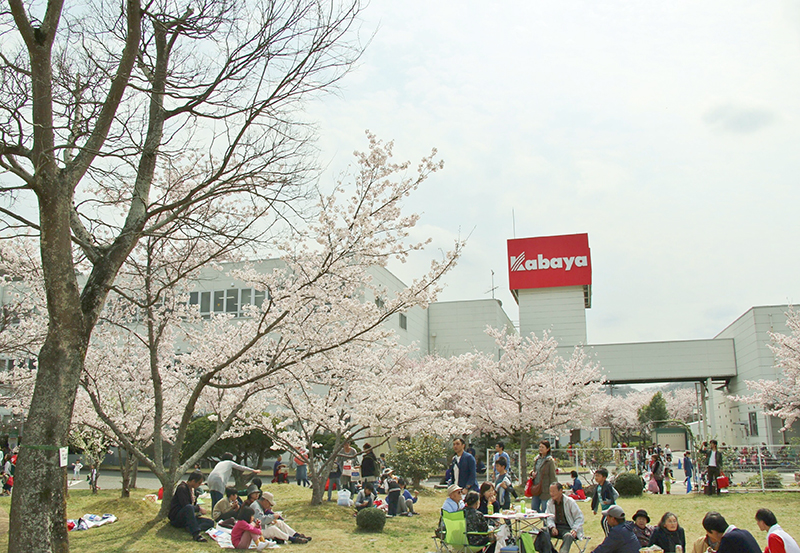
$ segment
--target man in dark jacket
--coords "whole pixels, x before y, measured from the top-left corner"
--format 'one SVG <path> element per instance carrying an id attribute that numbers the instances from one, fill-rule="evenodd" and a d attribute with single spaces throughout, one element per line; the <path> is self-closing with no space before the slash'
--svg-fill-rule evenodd
<path id="1" fill-rule="evenodd" d="M 377 459 L 369 443 L 364 443 L 364 452 L 361 464 L 361 473 L 362 481 L 372 483 L 376 480 L 377 474 Z"/>
<path id="2" fill-rule="evenodd" d="M 202 536 L 202 532 L 214 527 L 214 521 L 207 518 L 199 517 L 198 514 L 205 514 L 204 510 L 196 505 L 195 491 L 202 483 L 204 478 L 201 472 L 192 472 L 186 482 L 179 483 L 174 493 L 170 505 L 168 516 L 171 525 L 177 528 L 185 528 L 197 542 L 207 542 L 206 538 Z"/>
<path id="3" fill-rule="evenodd" d="M 455 455 L 451 464 L 451 469 L 454 476 L 454 482 L 462 489 L 478 491 L 477 478 L 477 467 L 475 457 L 466 451 L 466 442 L 461 438 L 456 438 L 453 442 L 453 446 Z"/>
<path id="4" fill-rule="evenodd" d="M 718 495 L 720 491 L 717 481 L 717 477 L 719 477 L 723 468 L 723 460 L 722 453 L 718 451 L 718 444 L 716 440 L 710 440 L 710 449 L 707 454 L 706 461 L 708 473 L 708 481 L 707 494 L 711 495 L 715 487 Z"/>
<path id="5" fill-rule="evenodd" d="M 633 522 L 625 522 L 625 514 L 622 508 L 617 505 L 613 505 L 602 513 L 606 517 L 609 528 L 609 532 L 605 539 L 592 553 L 638 553 L 640 548 L 640 543 L 633 530 Z"/>
<path id="6" fill-rule="evenodd" d="M 719 512 L 707 512 L 702 522 L 709 541 L 719 543 L 719 547 L 716 553 L 760 553 L 761 549 L 753 536 L 747 530 L 739 529 L 729 524 Z"/>

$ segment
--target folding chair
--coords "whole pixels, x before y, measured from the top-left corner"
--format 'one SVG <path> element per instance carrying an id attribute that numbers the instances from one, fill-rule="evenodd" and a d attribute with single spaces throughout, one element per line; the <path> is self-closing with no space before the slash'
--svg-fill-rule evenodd
<path id="1" fill-rule="evenodd" d="M 520 549 L 521 553 L 536 553 L 534 545 L 535 536 L 540 532 L 547 532 L 546 528 L 541 530 L 522 532 L 520 536 L 521 545 Z M 585 553 L 585 551 L 591 538 L 586 536 L 583 536 L 573 541 L 573 545 L 578 549 L 579 553 Z M 557 552 L 560 547 L 561 538 L 557 538 L 553 543 L 552 548 L 553 552 Z"/>
<path id="2" fill-rule="evenodd" d="M 477 553 L 483 551 L 486 546 L 470 545 L 468 539 L 469 535 L 481 535 L 485 536 L 489 534 L 488 532 L 466 532 L 466 525 L 465 514 L 463 510 L 452 513 L 442 510 L 440 528 L 437 534 L 433 539 L 438 553 Z"/>

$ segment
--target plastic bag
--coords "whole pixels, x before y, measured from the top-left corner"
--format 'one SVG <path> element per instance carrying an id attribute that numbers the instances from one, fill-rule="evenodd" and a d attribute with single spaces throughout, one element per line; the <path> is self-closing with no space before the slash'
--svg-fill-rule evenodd
<path id="1" fill-rule="evenodd" d="M 524 495 L 529 498 L 533 497 L 533 479 L 529 478 L 526 483 L 524 490 Z"/>
<path id="2" fill-rule="evenodd" d="M 343 489 L 338 491 L 337 505 L 344 506 L 350 506 L 350 493 L 347 489 Z"/>

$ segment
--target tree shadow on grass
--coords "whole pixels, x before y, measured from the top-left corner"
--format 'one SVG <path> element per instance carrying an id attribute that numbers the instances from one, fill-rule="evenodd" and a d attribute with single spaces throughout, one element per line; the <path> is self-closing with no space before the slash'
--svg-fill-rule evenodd
<path id="1" fill-rule="evenodd" d="M 159 524 L 162 522 L 156 519 L 152 519 L 127 537 L 129 538 L 121 546 L 121 551 L 127 551 L 135 544 L 142 539 Z M 158 535 L 157 531 L 156 535 Z"/>

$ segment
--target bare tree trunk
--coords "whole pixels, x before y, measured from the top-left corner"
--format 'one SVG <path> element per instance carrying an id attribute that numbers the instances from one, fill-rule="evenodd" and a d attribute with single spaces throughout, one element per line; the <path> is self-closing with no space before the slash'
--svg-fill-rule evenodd
<path id="1" fill-rule="evenodd" d="M 520 474 L 518 475 L 521 482 L 525 482 L 527 478 L 527 458 L 528 436 L 527 432 L 521 429 L 520 434 Z"/>
<path id="2" fill-rule="evenodd" d="M 137 489 L 138 468 L 139 464 L 139 459 L 134 456 L 133 461 L 133 465 L 130 486 L 131 489 Z"/>
<path id="3" fill-rule="evenodd" d="M 125 454 L 125 460 L 120 465 L 122 484 L 121 497 L 124 498 L 130 497 L 130 490 L 131 486 L 130 484 L 135 458 L 129 451 L 120 449 L 120 456 L 124 450 Z"/>

